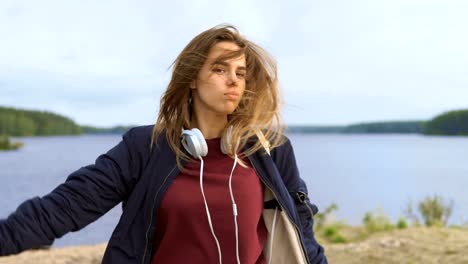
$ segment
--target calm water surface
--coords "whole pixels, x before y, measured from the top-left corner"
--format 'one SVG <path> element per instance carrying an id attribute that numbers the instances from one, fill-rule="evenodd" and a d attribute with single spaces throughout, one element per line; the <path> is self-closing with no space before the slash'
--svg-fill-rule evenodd
<path id="1" fill-rule="evenodd" d="M 290 138 L 294 147 L 297 161 L 301 175 L 308 185 L 310 199 L 322 210 L 335 201 L 339 207 L 335 217 L 351 224 L 359 224 L 366 211 L 381 210 L 394 221 L 401 215 L 405 206 L 411 201 L 416 202 L 428 195 L 438 194 L 454 201 L 454 211 L 450 223 L 459 224 L 468 221 L 468 196 L 466 192 L 468 188 L 468 137 L 428 137 L 416 135 L 312 135 L 292 134 Z M 3 182 L 0 186 L 0 218 L 4 218 L 26 199 L 47 194 L 66 179 L 69 174 L 82 166 L 90 164 L 101 154 L 119 142 L 121 136 L 111 135 L 85 135 L 79 136 L 21 138 L 25 145 L 21 150 L 12 152 L 0 152 L 0 178 Z M 64 246 L 107 242 L 119 218 L 121 212 L 120 204 L 96 221 L 78 232 L 70 233 L 55 241 L 54 246 Z"/>

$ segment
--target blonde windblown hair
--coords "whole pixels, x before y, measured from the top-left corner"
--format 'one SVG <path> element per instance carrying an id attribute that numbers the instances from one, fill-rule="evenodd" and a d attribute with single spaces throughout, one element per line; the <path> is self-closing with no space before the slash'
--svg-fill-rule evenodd
<path id="1" fill-rule="evenodd" d="M 158 137 L 164 134 L 170 146 L 175 153 L 178 167 L 183 170 L 181 160 L 188 160 L 192 158 L 183 151 L 181 145 L 181 129 L 191 129 L 192 112 L 190 83 L 197 78 L 199 71 L 205 62 L 211 47 L 220 42 L 232 42 L 239 46 L 239 50 L 221 55 L 218 59 L 222 61 L 245 55 L 246 61 L 246 85 L 244 94 L 241 99 L 237 108 L 228 117 L 228 123 L 226 127 L 232 126 L 231 142 L 236 142 L 239 150 L 244 150 L 240 153 L 241 157 L 249 156 L 263 147 L 259 139 L 247 149 L 245 144 L 260 131 L 269 143 L 271 149 L 283 144 L 283 126 L 280 114 L 280 100 L 277 73 L 277 67 L 275 59 L 261 47 L 243 37 L 235 27 L 230 25 L 219 25 L 201 33 L 191 40 L 172 64 L 173 70 L 171 79 L 165 92 L 161 98 L 159 114 L 152 133 L 151 148 L 157 141 Z M 230 149 L 229 156 L 233 157 L 235 149 Z"/>

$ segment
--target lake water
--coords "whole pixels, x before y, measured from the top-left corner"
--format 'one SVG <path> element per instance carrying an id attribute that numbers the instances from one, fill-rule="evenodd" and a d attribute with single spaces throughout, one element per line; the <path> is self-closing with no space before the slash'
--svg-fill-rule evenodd
<path id="1" fill-rule="evenodd" d="M 394 221 L 403 214 L 403 210 L 410 201 L 416 203 L 428 195 L 440 195 L 447 200 L 454 200 L 454 211 L 449 222 L 453 224 L 460 224 L 468 221 L 468 144 L 468 137 L 430 137 L 418 135 L 379 135 L 291 134 L 290 138 L 295 150 L 296 157 L 301 175 L 308 185 L 310 199 L 322 210 L 334 202 L 340 207 L 334 216 L 351 224 L 360 224 L 362 218 L 367 211 L 381 210 Z M 0 152 L 0 218 L 4 218 L 26 199 L 45 195 L 65 180 L 69 174 L 82 166 L 94 163 L 94 159 L 117 143 L 122 137 L 115 135 L 85 135 L 75 136 L 20 138 L 26 145 L 18 151 L 8 152 Z M 55 241 L 54 246 L 66 246 L 107 242 L 117 222 L 121 212 L 119 205 L 97 221 L 78 232 L 70 233 Z"/>

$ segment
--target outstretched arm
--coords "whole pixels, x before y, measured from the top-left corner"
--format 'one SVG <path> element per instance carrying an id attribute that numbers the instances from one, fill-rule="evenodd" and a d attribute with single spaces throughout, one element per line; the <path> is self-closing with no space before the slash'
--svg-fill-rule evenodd
<path id="1" fill-rule="evenodd" d="M 7 218 L 0 221 L 0 256 L 15 254 L 28 249 L 52 244 L 55 238 L 59 238 L 70 231 L 77 231 L 91 223 L 110 210 L 122 200 L 136 182 L 141 165 L 141 155 L 133 141 L 135 132 L 133 128 L 124 134 L 122 140 L 105 154 L 99 155 L 94 164 L 82 167 L 69 175 L 65 182 L 61 184 L 50 193 L 42 197 L 36 197 L 25 201 Z"/>

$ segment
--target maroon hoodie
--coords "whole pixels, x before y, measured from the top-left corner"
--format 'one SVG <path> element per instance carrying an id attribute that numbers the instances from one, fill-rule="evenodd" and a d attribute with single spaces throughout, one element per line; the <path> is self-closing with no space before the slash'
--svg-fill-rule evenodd
<path id="1" fill-rule="evenodd" d="M 200 160 L 193 160 L 185 166 L 186 170 L 180 173 L 175 179 L 163 197 L 158 214 L 154 244 L 154 254 L 152 260 L 153 264 L 218 263 L 219 259 L 216 243 L 211 233 L 207 218 L 206 211 L 200 188 Z M 234 160 L 220 151 L 220 138 L 207 140 L 208 154 L 204 157 L 203 186 L 211 216 L 214 231 L 220 244 L 223 264 L 237 263 L 236 256 L 236 249 L 235 228 L 229 186 L 229 177 Z M 238 212 L 239 254 L 241 263 L 266 263 L 262 253 L 267 237 L 267 233 L 262 216 L 263 206 L 263 185 L 250 164 L 249 159 L 244 159 L 250 168 L 245 168 L 237 164 L 232 177 L 232 189 Z"/>

